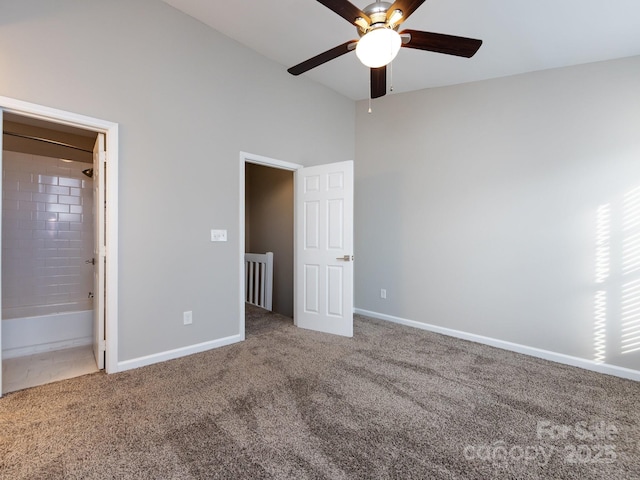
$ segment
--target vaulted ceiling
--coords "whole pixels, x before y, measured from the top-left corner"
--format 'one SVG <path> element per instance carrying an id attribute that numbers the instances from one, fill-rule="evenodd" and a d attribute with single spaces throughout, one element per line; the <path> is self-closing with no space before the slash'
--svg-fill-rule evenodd
<path id="1" fill-rule="evenodd" d="M 403 48 L 392 64 L 392 81 L 394 93 L 493 78 L 540 70 L 631 56 L 640 55 L 640 0 L 428 0 L 403 24 L 402 29 L 412 29 L 482 39 L 483 45 L 475 56 L 469 59 Z M 355 27 L 315 0 L 235 0 L 231 2 L 220 0 L 163 0 L 166 2 L 283 66 L 283 70 L 349 40 L 358 38 Z M 360 63 L 354 53 L 350 53 L 302 74 L 354 100 L 369 98 L 369 70 Z M 372 2 L 368 0 L 351 0 L 353 4 L 362 9 Z"/>

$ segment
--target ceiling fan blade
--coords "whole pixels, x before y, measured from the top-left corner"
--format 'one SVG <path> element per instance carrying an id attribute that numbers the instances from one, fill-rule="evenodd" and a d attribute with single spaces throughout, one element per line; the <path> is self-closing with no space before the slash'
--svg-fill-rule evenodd
<path id="1" fill-rule="evenodd" d="M 402 35 L 410 34 L 410 38 L 408 42 L 401 45 L 404 47 L 411 48 L 458 56 L 469 58 L 473 56 L 478 50 L 482 44 L 482 40 L 468 38 L 414 30 L 405 30 L 399 33 Z"/>
<path id="2" fill-rule="evenodd" d="M 293 75 L 299 75 L 305 72 L 325 63 L 351 51 L 355 49 L 355 45 L 357 44 L 357 40 L 351 40 L 313 57 L 303 62 L 288 69 L 287 71 Z"/>
<path id="3" fill-rule="evenodd" d="M 381 97 L 386 95 L 386 81 L 387 77 L 386 72 L 386 66 L 376 68 L 371 68 L 370 80 L 371 82 L 371 98 L 373 99 Z"/>
<path id="4" fill-rule="evenodd" d="M 426 1 L 424 0 L 398 0 L 394 2 L 387 12 L 387 20 L 390 20 L 393 14 L 397 10 L 402 10 L 402 17 L 394 22 L 395 25 L 399 25 L 403 22 L 419 7 Z"/>
<path id="5" fill-rule="evenodd" d="M 355 20 L 359 17 L 364 19 L 369 25 L 372 20 L 357 7 L 348 1 L 346 0 L 316 0 L 351 23 L 357 26 Z"/>

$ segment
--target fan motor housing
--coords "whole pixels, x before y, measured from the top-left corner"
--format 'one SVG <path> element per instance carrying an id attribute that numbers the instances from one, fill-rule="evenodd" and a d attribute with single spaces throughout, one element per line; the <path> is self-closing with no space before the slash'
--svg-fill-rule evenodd
<path id="1" fill-rule="evenodd" d="M 371 21 L 367 28 L 358 27 L 358 32 L 360 36 L 364 36 L 367 32 L 377 28 L 390 27 L 387 24 L 387 13 L 392 4 L 388 2 L 379 1 L 369 5 L 362 10 L 370 19 Z"/>

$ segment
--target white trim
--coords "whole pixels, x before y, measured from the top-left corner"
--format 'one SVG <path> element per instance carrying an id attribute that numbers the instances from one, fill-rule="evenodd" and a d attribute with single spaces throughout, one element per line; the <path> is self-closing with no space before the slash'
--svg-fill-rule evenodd
<path id="1" fill-rule="evenodd" d="M 2 374 L 3 370 L 2 365 L 2 319 L 0 314 L 0 399 L 3 394 L 2 384 L 3 386 Z M 3 172 L 3 135 L 0 135 L 0 173 Z M 0 107 L 0 127 L 3 131 L 4 123 L 4 112 Z M 2 185 L 0 182 L 0 212 L 2 212 L 2 198 L 3 197 L 2 190 Z M 0 275 L 0 312 L 2 311 L 2 301 L 1 288 L 2 290 L 1 274 Z M 1 230 L 2 218 L 0 213 L 0 251 L 2 251 Z"/>
<path id="2" fill-rule="evenodd" d="M 303 165 L 293 163 L 241 151 L 239 155 L 239 251 L 238 255 L 239 263 L 239 329 L 240 341 L 245 340 L 245 298 L 244 275 L 245 235 L 245 169 L 246 163 L 250 163 L 286 170 L 295 171 L 303 167 Z"/>
<path id="3" fill-rule="evenodd" d="M 245 339 L 245 302 L 244 269 L 245 239 L 245 166 L 246 158 L 244 152 L 240 152 L 239 167 L 239 225 L 238 246 L 239 250 L 238 254 L 239 264 L 239 284 L 238 289 L 239 297 L 239 334 L 243 342 Z"/>
<path id="4" fill-rule="evenodd" d="M 242 336 L 238 334 L 232 336 L 175 349 L 120 362 L 118 364 L 118 371 L 122 372 L 128 370 L 142 367 L 182 357 L 237 343 L 243 340 Z"/>
<path id="5" fill-rule="evenodd" d="M 114 126 L 118 127 L 115 123 L 86 116 L 66 111 L 56 109 L 6 97 L 0 95 L 0 108 L 7 112 L 38 119 L 51 121 L 55 123 L 63 124 L 87 130 L 98 131 L 105 133 L 109 133 Z"/>
<path id="6" fill-rule="evenodd" d="M 355 308 L 354 313 L 407 326 L 487 345 L 559 363 L 636 381 L 640 381 L 640 371 L 614 365 L 597 363 L 593 361 L 581 358 L 519 344 L 438 326 L 415 321 L 376 312 Z"/>
<path id="7" fill-rule="evenodd" d="M 241 163 L 244 164 L 244 162 L 256 164 L 276 168 L 293 171 L 303 168 L 303 165 L 293 163 L 275 159 L 259 155 L 249 153 L 240 151 L 240 157 Z"/>
<path id="8" fill-rule="evenodd" d="M 59 350 L 84 346 L 88 346 L 93 344 L 93 337 L 79 337 L 81 338 L 70 339 L 61 341 L 45 343 L 46 344 L 33 345 L 8 349 L 3 349 L 2 354 L 3 360 L 25 356 L 49 352 Z"/>
<path id="9" fill-rule="evenodd" d="M 105 229 L 106 254 L 105 271 L 105 291 L 107 292 L 105 306 L 105 330 L 106 334 L 105 369 L 107 373 L 114 373 L 118 371 L 118 284 L 119 272 L 118 268 L 119 248 L 118 217 L 119 205 L 118 201 L 119 197 L 118 177 L 119 173 L 119 129 L 118 124 L 113 123 L 107 132 L 106 159 L 107 163 L 105 185 L 106 216 Z"/>
<path id="10" fill-rule="evenodd" d="M 106 270 L 106 301 L 105 328 L 108 333 L 108 337 L 106 341 L 106 358 L 105 369 L 107 373 L 113 373 L 118 371 L 118 227 L 118 169 L 119 149 L 118 124 L 116 123 L 61 110 L 51 108 L 2 96 L 0 96 L 0 109 L 12 113 L 62 124 L 106 134 L 107 142 L 107 160 L 108 164 L 106 182 L 107 213 L 106 238 L 107 247 Z"/>

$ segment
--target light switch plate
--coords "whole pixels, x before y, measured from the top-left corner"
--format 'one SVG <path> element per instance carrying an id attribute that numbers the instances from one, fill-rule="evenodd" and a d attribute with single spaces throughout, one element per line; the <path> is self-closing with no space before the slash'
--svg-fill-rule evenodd
<path id="1" fill-rule="evenodd" d="M 227 230 L 212 229 L 211 232 L 211 242 L 226 242 L 227 240 Z"/>

